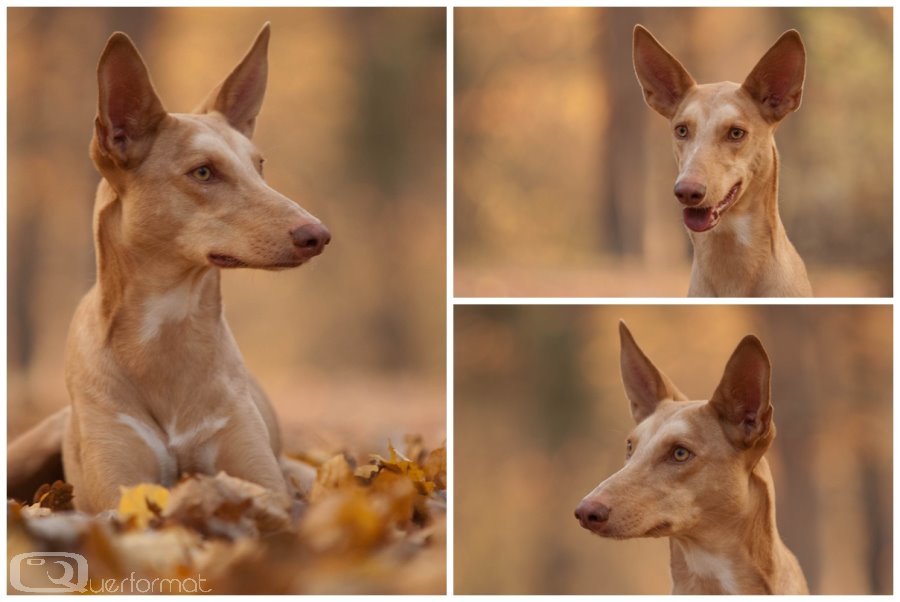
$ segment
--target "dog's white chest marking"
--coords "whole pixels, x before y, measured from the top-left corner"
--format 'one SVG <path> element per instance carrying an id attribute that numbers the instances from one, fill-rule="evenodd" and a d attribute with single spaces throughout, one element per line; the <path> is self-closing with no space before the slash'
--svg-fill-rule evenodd
<path id="1" fill-rule="evenodd" d="M 195 290 L 188 279 L 178 286 L 161 294 L 149 298 L 144 304 L 143 320 L 141 326 L 140 339 L 142 343 L 147 343 L 153 340 L 159 335 L 162 325 L 167 322 L 178 322 L 184 320 L 194 311 L 198 303 L 199 287 Z"/>
<path id="2" fill-rule="evenodd" d="M 218 453 L 218 442 L 212 437 L 226 426 L 229 418 L 223 417 L 207 417 L 186 431 L 179 432 L 174 418 L 166 430 L 169 441 L 169 447 L 181 452 L 186 446 L 191 451 L 195 469 L 205 473 L 211 474 L 215 472 L 215 466 Z"/>
<path id="3" fill-rule="evenodd" d="M 731 217 L 727 221 L 738 243 L 743 246 L 749 247 L 752 243 L 751 221 L 750 216 L 744 215 L 736 215 Z"/>
<path id="4" fill-rule="evenodd" d="M 683 549 L 685 562 L 690 572 L 699 577 L 707 579 L 713 579 L 718 581 L 724 593 L 729 594 L 737 593 L 733 575 L 729 561 L 723 558 L 699 549 L 685 547 Z"/>
<path id="5" fill-rule="evenodd" d="M 186 431 L 178 431 L 175 418 L 165 430 L 166 442 L 155 430 L 132 416 L 125 414 L 118 414 L 118 421 L 131 428 L 156 456 L 160 469 L 160 483 L 165 486 L 174 485 L 178 478 L 179 468 L 176 454 L 190 451 L 194 466 L 198 470 L 209 473 L 214 473 L 218 447 L 216 441 L 212 440 L 214 435 L 223 429 L 228 423 L 228 417 L 205 418 Z"/>
<path id="6" fill-rule="evenodd" d="M 170 447 L 180 448 L 187 444 L 201 442 L 205 441 L 224 428 L 228 421 L 228 417 L 224 417 L 213 418 L 207 417 L 188 430 L 179 432 L 177 428 L 176 420 L 174 418 L 166 430 Z"/>
<path id="7" fill-rule="evenodd" d="M 120 413 L 118 417 L 118 421 L 132 429 L 157 457 L 160 473 L 160 481 L 162 485 L 167 486 L 174 485 L 177 479 L 178 473 L 177 461 L 160 436 L 147 425 L 132 416 Z"/>

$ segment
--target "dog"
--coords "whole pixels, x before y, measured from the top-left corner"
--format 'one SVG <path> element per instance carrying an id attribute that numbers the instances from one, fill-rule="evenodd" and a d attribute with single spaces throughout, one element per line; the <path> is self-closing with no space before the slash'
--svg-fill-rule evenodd
<path id="1" fill-rule="evenodd" d="M 597 486 L 578 505 L 574 515 L 583 528 L 607 538 L 669 537 L 673 594 L 807 594 L 806 579 L 794 555 L 781 541 L 776 525 L 774 483 L 764 455 L 776 435 L 770 395 L 770 361 L 761 343 L 753 334 L 744 338 L 730 357 L 719 385 L 708 401 L 690 401 L 644 355 L 624 323 L 620 321 L 621 373 L 636 426 L 625 442 L 625 466 Z"/>
<path id="2" fill-rule="evenodd" d="M 62 463 L 66 480 L 74 486 L 76 509 L 94 513 L 117 507 L 121 487 L 151 482 L 171 487 L 185 473 L 215 474 L 220 471 L 265 487 L 277 502 L 290 505 L 277 418 L 270 403 L 247 369 L 224 317 L 220 289 L 220 270 L 239 268 L 277 270 L 296 267 L 319 255 L 330 241 L 330 232 L 318 219 L 269 186 L 263 178 L 263 156 L 251 140 L 266 88 L 270 27 L 267 22 L 243 59 L 192 114 L 168 113 L 159 100 L 142 57 L 127 35 L 117 32 L 109 38 L 98 64 L 99 104 L 89 153 L 102 178 L 97 191 L 94 214 L 97 281 L 80 303 L 71 322 L 65 357 L 65 377 L 72 404 L 37 427 L 30 437 L 50 442 L 43 457 L 58 443 L 52 437 L 62 424 Z M 27 443 L 10 446 L 9 463 L 30 448 Z"/>
<path id="3" fill-rule="evenodd" d="M 673 192 L 683 208 L 683 219 L 694 248 L 689 296 L 775 297 L 788 296 L 805 297 L 813 295 L 804 263 L 787 236 L 778 211 L 778 182 L 779 160 L 773 134 L 781 121 L 800 106 L 805 73 L 805 48 L 797 30 L 786 31 L 762 57 L 741 85 L 727 82 L 700 85 L 672 55 L 642 26 L 636 25 L 633 34 L 633 65 L 647 105 L 671 122 L 674 150 L 679 172 Z"/>

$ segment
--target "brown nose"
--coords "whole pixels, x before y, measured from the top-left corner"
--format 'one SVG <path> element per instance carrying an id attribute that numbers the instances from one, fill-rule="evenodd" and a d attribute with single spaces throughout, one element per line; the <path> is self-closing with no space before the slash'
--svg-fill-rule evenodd
<path id="1" fill-rule="evenodd" d="M 598 501 L 587 498 L 580 502 L 575 511 L 575 516 L 583 527 L 587 529 L 595 528 L 600 526 L 608 520 L 610 512 L 610 508 Z"/>
<path id="2" fill-rule="evenodd" d="M 327 228 L 321 223 L 313 223 L 299 227 L 291 231 L 291 237 L 296 248 L 305 258 L 311 258 L 321 253 L 324 248 L 331 240 L 331 235 Z"/>
<path id="3" fill-rule="evenodd" d="M 674 193 L 679 202 L 687 206 L 692 207 L 701 203 L 705 197 L 706 191 L 705 185 L 699 182 L 688 180 L 682 180 L 675 183 Z"/>

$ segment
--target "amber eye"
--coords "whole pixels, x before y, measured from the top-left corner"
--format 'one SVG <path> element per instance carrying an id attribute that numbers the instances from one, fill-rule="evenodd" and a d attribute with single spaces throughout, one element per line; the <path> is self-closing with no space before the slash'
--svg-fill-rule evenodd
<path id="1" fill-rule="evenodd" d="M 204 182 L 209 181 L 212 177 L 212 170 L 207 166 L 202 166 L 195 169 L 191 172 L 192 177 L 200 181 Z"/>
<path id="2" fill-rule="evenodd" d="M 685 138 L 688 134 L 688 130 L 687 126 L 683 125 L 678 125 L 680 126 L 676 126 L 675 131 L 676 136 L 680 138 Z"/>
<path id="3" fill-rule="evenodd" d="M 730 129 L 728 136 L 730 140 L 739 140 L 743 138 L 746 132 L 740 128 L 734 127 Z"/>
<path id="4" fill-rule="evenodd" d="M 674 449 L 672 453 L 672 459 L 678 462 L 684 462 L 688 460 L 692 455 L 690 451 L 683 447 L 678 446 Z"/>

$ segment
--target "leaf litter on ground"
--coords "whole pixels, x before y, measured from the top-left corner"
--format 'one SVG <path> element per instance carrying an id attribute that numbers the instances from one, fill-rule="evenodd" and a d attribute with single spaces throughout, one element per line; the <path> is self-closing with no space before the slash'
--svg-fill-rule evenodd
<path id="1" fill-rule="evenodd" d="M 386 456 L 372 453 L 362 465 L 348 454 L 325 455 L 320 452 L 293 455 L 285 469 L 293 491 L 293 507 L 287 511 L 266 488 L 225 474 L 186 476 L 170 490 L 152 483 L 123 488 L 118 509 L 92 516 L 73 510 L 72 499 L 79 493 L 61 481 L 40 487 L 31 506 L 8 502 L 8 557 L 25 552 L 67 552 L 81 554 L 88 560 L 90 591 L 107 591 L 110 586 L 123 588 L 137 579 L 164 584 L 171 590 L 154 593 L 194 593 L 199 578 L 205 593 L 228 594 L 364 594 L 445 593 L 446 523 L 446 445 L 427 451 L 420 436 L 407 436 L 402 454 L 389 441 Z"/>

